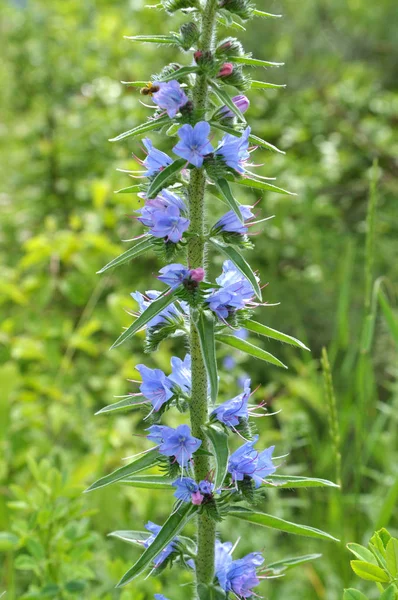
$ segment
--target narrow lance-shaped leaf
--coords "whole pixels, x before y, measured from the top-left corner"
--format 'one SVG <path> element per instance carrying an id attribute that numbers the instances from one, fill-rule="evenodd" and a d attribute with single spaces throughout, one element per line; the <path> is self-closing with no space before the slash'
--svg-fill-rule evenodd
<path id="1" fill-rule="evenodd" d="M 251 83 L 251 88 L 254 89 L 277 89 L 284 88 L 287 86 L 284 84 L 274 84 L 272 83 L 253 80 Z"/>
<path id="2" fill-rule="evenodd" d="M 262 349 L 255 346 L 249 342 L 241 339 L 231 335 L 218 334 L 216 338 L 220 342 L 243 352 L 258 359 L 263 360 L 270 363 L 280 367 L 287 368 L 282 362 L 270 353 Z"/>
<path id="3" fill-rule="evenodd" d="M 123 479 L 120 483 L 128 485 L 132 487 L 147 489 L 173 489 L 172 483 L 172 479 L 159 475 L 142 475 L 140 476 L 133 476 Z"/>
<path id="4" fill-rule="evenodd" d="M 163 294 L 156 299 L 152 301 L 149 305 L 134 322 L 134 323 L 127 328 L 119 337 L 111 347 L 111 349 L 115 348 L 120 345 L 144 327 L 156 316 L 171 304 L 175 298 L 178 291 L 178 288 L 173 291 Z"/>
<path id="5" fill-rule="evenodd" d="M 114 259 L 97 272 L 97 274 L 101 274 L 112 268 L 122 265 L 147 251 L 153 247 L 152 243 L 150 239 L 145 239 L 140 242 L 131 248 Z"/>
<path id="6" fill-rule="evenodd" d="M 147 532 L 130 530 L 118 530 L 120 531 L 115 531 L 109 534 L 109 537 L 114 537 L 121 540 L 132 544 L 141 548 L 143 547 L 143 543 L 147 540 L 151 533 Z"/>
<path id="7" fill-rule="evenodd" d="M 149 84 L 148 83 L 147 81 L 121 81 L 122 84 L 131 87 L 138 87 L 140 88 L 145 87 Z"/>
<path id="8" fill-rule="evenodd" d="M 175 71 L 167 75 L 163 76 L 162 77 L 160 81 L 162 82 L 166 82 L 172 80 L 178 80 L 191 74 L 196 73 L 199 71 L 199 67 L 193 66 L 185 66 L 187 67 L 182 67 Z"/>
<path id="9" fill-rule="evenodd" d="M 276 152 L 281 154 L 285 154 L 285 152 L 279 149 L 272 144 L 253 134 L 249 134 L 249 141 L 254 144 L 268 150 Z M 220 130 L 235 136 L 235 137 L 239 137 L 243 134 L 236 130 L 231 127 L 226 126 L 212 120 L 210 123 L 212 127 Z"/>
<path id="10" fill-rule="evenodd" d="M 326 487 L 340 488 L 338 485 L 328 480 L 317 478 L 313 478 L 288 475 L 278 475 L 274 474 L 268 476 L 266 481 L 263 485 L 267 487 L 276 487 L 292 489 L 299 488 Z"/>
<path id="11" fill-rule="evenodd" d="M 239 203 L 235 199 L 231 191 L 230 187 L 228 183 L 225 179 L 221 178 L 217 180 L 216 185 L 221 194 L 230 207 L 235 213 L 241 222 L 243 222 L 243 218 L 241 213 L 239 209 Z"/>
<path id="12" fill-rule="evenodd" d="M 283 16 L 280 14 L 274 14 L 266 12 L 260 10 L 254 9 L 253 11 L 253 15 L 264 18 L 280 18 Z"/>
<path id="13" fill-rule="evenodd" d="M 140 125 L 132 129 L 122 133 L 115 137 L 110 139 L 109 142 L 116 142 L 128 137 L 134 137 L 139 136 L 149 131 L 159 129 L 170 122 L 169 117 L 164 116 Z"/>
<path id="14" fill-rule="evenodd" d="M 134 407 L 143 403 L 143 396 L 136 397 L 128 396 L 114 403 L 106 406 L 101 409 L 95 413 L 95 415 L 104 414 L 115 412 L 120 412 L 128 410 L 134 408 Z"/>
<path id="15" fill-rule="evenodd" d="M 246 122 L 241 111 L 238 109 L 227 92 L 220 87 L 216 82 L 210 80 L 210 84 L 218 98 L 222 102 L 234 113 L 238 120 L 244 123 Z"/>
<path id="16" fill-rule="evenodd" d="M 302 348 L 302 349 L 309 350 L 302 342 L 297 339 L 293 337 L 273 329 L 258 322 L 247 319 L 242 323 L 242 327 L 250 331 L 279 341 L 285 343 Z"/>
<path id="17" fill-rule="evenodd" d="M 233 56 L 228 58 L 232 62 L 244 64 L 249 66 L 258 67 L 279 67 L 285 65 L 282 63 L 267 61 L 262 60 L 253 58 L 250 56 Z"/>
<path id="18" fill-rule="evenodd" d="M 266 191 L 269 191 L 281 194 L 290 195 L 294 196 L 296 194 L 274 185 L 266 182 L 262 180 L 256 179 L 252 177 L 242 177 L 237 179 L 228 176 L 227 180 L 231 182 L 242 186 L 249 187 Z"/>
<path id="19" fill-rule="evenodd" d="M 281 570 L 286 570 L 301 564 L 307 563 L 322 557 L 322 554 L 310 554 L 312 555 L 307 555 L 295 557 L 287 558 L 266 565 L 266 569 Z"/>
<path id="20" fill-rule="evenodd" d="M 194 311 L 193 316 L 194 321 L 199 337 L 202 355 L 209 381 L 212 401 L 215 402 L 218 394 L 218 378 L 217 363 L 215 345 L 215 320 L 212 314 L 207 311 Z"/>
<path id="21" fill-rule="evenodd" d="M 148 199 L 155 198 L 162 189 L 168 185 L 170 185 L 169 180 L 177 175 L 188 162 L 184 159 L 177 159 L 172 163 L 159 172 L 150 184 L 146 195 Z"/>
<path id="22" fill-rule="evenodd" d="M 315 528 L 309 526 L 293 523 L 265 513 L 252 511 L 241 507 L 237 507 L 228 512 L 229 515 L 254 524 L 261 526 L 280 530 L 288 533 L 327 540 L 340 541 L 327 533 Z"/>
<path id="23" fill-rule="evenodd" d="M 211 238 L 210 241 L 215 248 L 216 248 L 231 260 L 234 264 L 249 282 L 252 286 L 256 296 L 261 302 L 262 299 L 261 290 L 259 286 L 258 282 L 250 266 L 241 254 L 232 246 L 227 245 L 215 238 Z"/>
<path id="24" fill-rule="evenodd" d="M 138 35 L 136 36 L 123 36 L 127 39 L 134 42 L 149 43 L 161 44 L 176 45 L 180 45 L 180 39 L 176 36 L 172 35 L 166 36 L 168 35 Z"/>
<path id="25" fill-rule="evenodd" d="M 228 460 L 229 456 L 228 443 L 228 437 L 226 433 L 218 427 L 214 425 L 208 425 L 203 428 L 203 432 L 209 440 L 211 444 L 216 463 L 216 470 L 214 484 L 216 490 L 222 486 L 228 470 Z"/>
<path id="26" fill-rule="evenodd" d="M 153 542 L 144 552 L 132 567 L 127 571 L 116 587 L 122 587 L 133 580 L 145 570 L 158 555 L 178 534 L 189 521 L 196 513 L 199 507 L 189 504 L 184 504 L 169 517 L 157 535 Z"/>
<path id="27" fill-rule="evenodd" d="M 136 193 L 142 191 L 141 185 L 139 184 L 134 184 L 136 185 L 126 187 L 115 191 L 114 193 L 117 194 Z"/>
<path id="28" fill-rule="evenodd" d="M 153 448 L 145 454 L 131 463 L 120 468 L 94 482 L 85 492 L 90 492 L 107 486 L 117 482 L 128 476 L 154 466 L 159 460 L 159 454 L 157 448 Z"/>

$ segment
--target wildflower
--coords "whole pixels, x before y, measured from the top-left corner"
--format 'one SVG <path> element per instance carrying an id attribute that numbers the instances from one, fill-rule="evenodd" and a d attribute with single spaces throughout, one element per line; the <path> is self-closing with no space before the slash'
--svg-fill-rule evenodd
<path id="1" fill-rule="evenodd" d="M 235 212 L 231 210 L 226 213 L 223 217 L 216 222 L 212 229 L 215 230 L 219 230 L 227 232 L 236 233 L 243 235 L 247 233 L 248 229 L 247 225 L 239 220 Z M 248 220 L 253 218 L 254 216 L 251 210 L 252 206 L 240 205 L 239 208 L 241 214 L 244 221 L 248 221 Z"/>
<path id="2" fill-rule="evenodd" d="M 161 594 L 155 594 L 154 597 L 155 600 L 170 600 L 168 599 L 163 595 Z"/>
<path id="3" fill-rule="evenodd" d="M 211 495 L 213 491 L 214 487 L 213 483 L 207 480 L 203 480 L 199 482 L 199 491 L 204 495 Z"/>
<path id="4" fill-rule="evenodd" d="M 143 143 L 147 151 L 147 156 L 143 163 L 147 170 L 144 176 L 151 177 L 155 175 L 173 162 L 171 158 L 165 153 L 155 148 L 149 138 L 144 138 Z"/>
<path id="5" fill-rule="evenodd" d="M 176 288 L 182 284 L 186 278 L 190 276 L 190 271 L 183 265 L 178 263 L 174 263 L 166 266 L 160 269 L 160 274 L 157 278 L 167 285 L 172 289 Z"/>
<path id="6" fill-rule="evenodd" d="M 229 427 L 233 427 L 239 425 L 241 419 L 248 419 L 248 400 L 251 392 L 250 383 L 250 379 L 246 379 L 244 383 L 244 391 L 239 395 L 225 402 L 214 409 L 211 414 L 215 416 L 219 421 Z"/>
<path id="7" fill-rule="evenodd" d="M 242 114 L 248 110 L 250 106 L 250 102 L 248 98 L 244 95 L 238 95 L 234 97 L 233 96 L 232 101 L 237 108 L 239 109 Z M 230 108 L 225 105 L 221 107 L 217 113 L 219 117 L 226 118 L 233 118 L 235 115 Z"/>
<path id="8" fill-rule="evenodd" d="M 173 395 L 171 388 L 172 383 L 166 376 L 162 370 L 158 369 L 151 369 L 142 364 L 136 365 L 136 368 L 139 372 L 142 378 L 143 382 L 140 387 L 140 390 L 144 397 L 150 401 L 155 411 L 159 411 L 162 405 L 168 401 Z"/>
<path id="9" fill-rule="evenodd" d="M 188 394 L 191 392 L 191 357 L 188 353 L 183 360 L 177 357 L 172 357 L 171 359 L 172 371 L 169 377 L 169 379 L 172 383 L 177 385 L 182 391 Z"/>
<path id="10" fill-rule="evenodd" d="M 186 159 L 191 164 L 198 168 L 202 166 L 204 156 L 212 152 L 213 149 L 208 139 L 208 136 L 210 132 L 210 125 L 204 121 L 200 121 L 193 127 L 188 124 L 183 125 L 178 132 L 178 136 L 180 137 L 180 141 L 172 150 L 179 156 Z"/>
<path id="11" fill-rule="evenodd" d="M 231 63 L 224 63 L 220 69 L 217 75 L 218 78 L 226 77 L 232 74 L 233 70 L 233 64 Z"/>
<path id="12" fill-rule="evenodd" d="M 149 433 L 148 438 L 152 441 L 160 442 L 159 452 L 166 456 L 174 456 L 176 460 L 181 467 L 186 467 L 191 459 L 193 454 L 201 445 L 201 440 L 192 436 L 188 425 L 181 425 L 174 429 L 166 426 L 152 426 L 148 429 Z"/>
<path id="13" fill-rule="evenodd" d="M 255 450 L 254 447 L 258 440 L 258 434 L 252 440 L 244 444 L 229 457 L 228 470 L 232 477 L 233 481 L 241 481 L 246 477 L 252 478 L 257 489 L 268 475 L 272 474 L 276 469 L 272 462 L 272 454 L 275 446 L 272 446 L 260 453 Z"/>
<path id="14" fill-rule="evenodd" d="M 199 283 L 204 280 L 205 273 L 204 269 L 202 267 L 198 267 L 194 269 L 191 269 L 190 272 L 190 276 L 192 280 L 198 283 Z"/>
<path id="15" fill-rule="evenodd" d="M 245 173 L 244 166 L 245 162 L 249 159 L 250 155 L 248 151 L 248 139 L 250 134 L 251 128 L 247 127 L 240 138 L 230 134 L 225 134 L 215 152 L 215 154 L 222 157 L 227 166 L 241 174 Z"/>
<path id="16" fill-rule="evenodd" d="M 148 328 L 157 326 L 165 322 L 165 320 L 175 318 L 181 318 L 182 313 L 188 313 L 188 306 L 186 302 L 182 301 L 178 301 L 177 303 L 172 303 L 157 315 L 150 320 L 147 325 Z M 138 291 L 130 294 L 137 302 L 139 306 L 139 313 L 141 314 L 151 303 L 154 300 L 160 295 L 160 292 L 155 290 L 149 290 L 145 292 L 145 296 Z"/>
<path id="17" fill-rule="evenodd" d="M 162 212 L 155 211 L 153 214 L 153 218 L 154 224 L 150 231 L 153 236 L 159 238 L 163 238 L 174 243 L 178 243 L 182 238 L 183 234 L 188 228 L 190 223 L 189 219 L 180 216 L 180 211 L 176 206 L 170 205 Z"/>
<path id="18" fill-rule="evenodd" d="M 177 80 L 173 80 L 168 82 L 159 82 L 158 84 L 159 90 L 151 96 L 156 105 L 165 110 L 170 118 L 175 117 L 180 108 L 188 102 L 188 99 Z"/>
<path id="19" fill-rule="evenodd" d="M 156 568 L 160 566 L 175 549 L 175 544 L 178 538 L 174 538 L 161 552 L 154 560 L 154 565 Z M 161 528 L 162 527 L 150 521 L 144 527 L 153 534 L 147 538 L 147 539 L 144 543 L 144 547 L 147 548 L 153 543 Z"/>
<path id="20" fill-rule="evenodd" d="M 176 488 L 174 495 L 177 499 L 181 500 L 184 502 L 190 502 L 192 494 L 198 493 L 199 488 L 198 484 L 190 477 L 183 477 L 174 481 L 172 485 Z"/>
<path id="21" fill-rule="evenodd" d="M 241 598 L 249 598 L 253 595 L 252 588 L 259 584 L 259 579 L 257 578 L 256 569 L 262 565 L 264 560 L 260 553 L 250 553 L 241 559 L 235 560 L 232 559 L 232 546 L 231 542 L 223 543 L 216 539 L 215 552 L 215 574 L 222 589 L 226 592 L 232 592 Z"/>
<path id="22" fill-rule="evenodd" d="M 203 496 L 199 490 L 194 493 L 193 493 L 191 498 L 192 500 L 192 504 L 197 505 L 201 505 L 203 500 Z"/>
<path id="23" fill-rule="evenodd" d="M 140 216 L 136 218 L 144 225 L 148 227 L 153 228 L 160 217 L 160 215 L 166 213 L 168 207 L 172 206 L 176 208 L 185 215 L 187 212 L 187 208 L 183 200 L 175 194 L 167 190 L 163 190 L 157 197 L 146 201 L 144 206 L 136 211 Z"/>
<path id="24" fill-rule="evenodd" d="M 210 309 L 221 319 L 226 319 L 233 312 L 244 307 L 250 301 L 254 294 L 252 286 L 242 274 L 234 265 L 231 261 L 225 261 L 223 265 L 223 272 L 216 280 L 220 288 L 213 290 L 206 299 Z"/>

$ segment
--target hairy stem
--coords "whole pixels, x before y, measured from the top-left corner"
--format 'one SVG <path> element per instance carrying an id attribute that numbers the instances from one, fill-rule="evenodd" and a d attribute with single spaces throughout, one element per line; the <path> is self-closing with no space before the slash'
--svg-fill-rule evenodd
<path id="1" fill-rule="evenodd" d="M 193 435 L 202 440 L 202 450 L 208 450 L 208 444 L 201 428 L 208 420 L 207 376 L 205 367 L 201 353 L 198 334 L 191 317 L 190 340 L 190 348 L 192 363 L 192 397 L 190 407 L 190 416 Z M 204 169 L 192 169 L 188 192 L 189 198 L 190 224 L 190 237 L 188 245 L 188 259 L 190 268 L 204 267 L 205 253 L 204 228 L 204 200 L 206 181 Z M 206 515 L 199 515 L 197 527 L 198 547 L 196 561 L 196 570 L 197 584 L 202 583 L 206 584 L 213 582 L 214 572 L 215 522 Z M 206 6 L 202 14 L 201 39 L 200 50 L 205 51 L 211 50 L 215 33 L 215 20 L 217 4 L 217 0 L 207 0 Z M 207 105 L 208 87 L 206 75 L 197 76 L 194 92 L 194 101 L 195 109 L 205 112 Z M 210 457 L 206 455 L 200 455 L 195 460 L 195 476 L 197 481 L 204 479 L 209 473 L 211 469 Z"/>

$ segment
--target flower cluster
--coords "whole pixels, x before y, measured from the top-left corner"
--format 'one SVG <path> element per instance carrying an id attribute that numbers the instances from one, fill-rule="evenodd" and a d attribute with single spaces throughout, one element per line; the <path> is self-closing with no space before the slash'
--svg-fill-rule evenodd
<path id="1" fill-rule="evenodd" d="M 157 197 L 146 201 L 144 206 L 136 211 L 139 215 L 138 220 L 145 226 L 150 228 L 148 233 L 157 238 L 163 238 L 167 241 L 177 243 L 182 239 L 184 232 L 188 229 L 190 222 L 186 216 L 187 212 L 187 208 L 183 200 L 177 195 L 167 190 L 163 190 Z"/>
<path id="2" fill-rule="evenodd" d="M 207 296 L 206 301 L 209 307 L 221 320 L 225 321 L 230 315 L 238 310 L 243 308 L 250 303 L 254 295 L 254 291 L 252 286 L 239 270 L 237 269 L 232 261 L 228 260 L 224 262 L 222 274 L 215 280 L 219 287 L 215 289 Z"/>
<path id="3" fill-rule="evenodd" d="M 172 486 L 176 488 L 174 496 L 183 502 L 191 502 L 195 505 L 200 505 L 207 498 L 212 496 L 214 488 L 214 484 L 208 480 L 203 480 L 198 483 L 193 479 L 189 477 L 181 477 L 173 482 Z"/>
<path id="4" fill-rule="evenodd" d="M 136 368 L 140 373 L 142 380 L 140 387 L 140 392 L 152 405 L 155 412 L 159 411 L 162 406 L 174 396 L 189 395 L 191 390 L 191 358 L 188 353 L 183 360 L 173 356 L 171 360 L 172 371 L 170 375 L 166 376 L 162 370 L 149 368 L 142 364 L 137 365 Z"/>
<path id="5" fill-rule="evenodd" d="M 176 79 L 169 82 L 161 82 L 156 84 L 159 89 L 158 91 L 152 94 L 152 98 L 155 104 L 160 108 L 165 110 L 170 118 L 174 118 L 181 108 L 187 104 L 188 98 Z"/>
<path id="6" fill-rule="evenodd" d="M 167 285 L 173 290 L 181 285 L 188 285 L 194 283 L 199 284 L 204 278 L 204 269 L 200 267 L 195 269 L 190 269 L 179 263 L 174 263 L 161 268 L 159 277 L 157 278 Z"/>
<path id="7" fill-rule="evenodd" d="M 257 586 L 260 582 L 257 576 L 257 569 L 263 564 L 264 560 L 263 556 L 259 552 L 250 553 L 241 559 L 235 560 L 232 559 L 232 552 L 233 548 L 231 542 L 223 543 L 216 539 L 215 556 L 215 569 L 216 577 L 222 589 L 226 592 L 231 592 L 240 598 L 247 598 L 251 597 L 253 593 L 252 589 Z"/>
<path id="8" fill-rule="evenodd" d="M 146 430 L 150 432 L 147 437 L 149 440 L 159 444 L 159 453 L 168 457 L 174 457 L 174 462 L 177 462 L 183 468 L 188 467 L 193 455 L 202 444 L 201 440 L 192 436 L 189 426 L 185 425 L 181 425 L 176 428 L 158 425 L 153 425 Z"/>

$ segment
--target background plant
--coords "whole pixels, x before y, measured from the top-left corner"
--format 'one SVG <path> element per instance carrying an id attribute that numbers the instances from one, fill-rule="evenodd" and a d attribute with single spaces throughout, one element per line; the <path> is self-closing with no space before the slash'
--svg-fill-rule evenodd
<path id="1" fill-rule="evenodd" d="M 117 82 L 140 78 L 145 69 L 159 71 L 167 55 L 146 47 L 128 54 L 122 36 L 155 29 L 166 34 L 170 29 L 159 14 L 128 3 L 38 2 L 23 8 L 2 4 L 1 34 L 4 41 L 1 99 L 3 122 L 1 133 L 2 208 L 1 233 L 2 281 L 1 306 L 2 462 L 1 529 L 12 531 L 16 513 L 7 504 L 15 499 L 5 483 L 11 480 L 30 492 L 33 481 L 25 466 L 27 454 L 49 458 L 80 491 L 89 483 L 94 464 L 99 475 L 118 466 L 119 458 L 139 451 L 123 416 L 91 419 L 93 413 L 130 389 L 126 381 L 141 358 L 142 340 L 106 354 L 117 330 L 130 321 L 121 312 L 131 287 L 126 266 L 100 281 L 94 272 L 124 248 L 118 239 L 132 237 L 130 221 L 123 218 L 137 207 L 132 196 L 111 193 L 124 185 L 124 178 L 109 166 L 135 168 L 125 146 L 105 143 L 108 137 L 131 126 L 147 115 L 130 92 Z M 359 494 L 354 494 L 354 476 L 358 471 L 352 435 L 357 398 L 352 357 L 358 351 L 364 301 L 364 256 L 369 177 L 373 156 L 379 157 L 379 198 L 375 225 L 374 276 L 384 275 L 383 294 L 394 308 L 396 206 L 394 115 L 396 111 L 396 65 L 393 51 L 395 7 L 391 1 L 380 2 L 376 8 L 338 2 L 319 3 L 306 0 L 298 5 L 273 3 L 266 9 L 286 16 L 277 22 L 252 22 L 249 35 L 241 32 L 244 47 L 260 58 L 286 61 L 286 67 L 268 72 L 274 82 L 289 84 L 285 91 L 252 96 L 251 123 L 259 135 L 287 151 L 286 157 L 257 150 L 259 157 L 287 188 L 299 192 L 294 199 L 267 193 L 262 202 L 264 213 L 276 215 L 256 242 L 252 261 L 272 283 L 267 292 L 271 301 L 283 301 L 277 309 L 266 313 L 269 325 L 293 332 L 311 347 L 311 356 L 274 343 L 274 351 L 290 368 L 287 372 L 251 362 L 252 383 L 262 385 L 255 396 L 283 412 L 260 423 L 261 446 L 277 443 L 281 453 L 291 452 L 283 473 L 319 475 L 335 480 L 335 460 L 329 440 L 323 383 L 318 362 L 322 346 L 328 347 L 339 418 L 343 464 L 342 518 L 337 509 L 338 493 L 320 490 L 270 491 L 270 511 L 337 533 L 341 526 L 346 540 L 366 543 L 375 528 L 397 526 L 394 511 L 397 492 L 395 462 L 396 351 L 393 340 L 394 320 L 386 320 L 378 305 L 371 351 L 372 369 L 365 369 L 365 380 L 377 391 L 365 422 L 366 461 L 360 470 L 362 480 Z M 129 519 L 134 504 L 134 520 L 162 522 L 167 513 L 162 494 L 119 487 L 117 497 L 105 490 L 83 500 L 87 511 L 97 501 L 102 513 L 89 516 L 91 530 L 104 534 L 95 547 L 94 577 L 86 587 L 84 598 L 151 598 L 153 582 L 140 582 L 140 590 L 113 590 L 114 582 L 125 572 L 139 551 L 105 535 Z M 265 586 L 269 598 L 341 598 L 343 587 L 350 587 L 349 554 L 323 543 L 268 531 L 274 557 L 322 551 L 323 558 Z M 15 555 L 5 554 L 0 560 L 4 584 L 10 597 L 20 597 L 30 586 L 30 573 L 14 572 L 14 588 L 10 587 Z M 150 254 L 134 266 L 135 288 L 144 289 L 148 271 L 157 272 L 159 265 Z M 54 106 L 59 125 L 55 139 L 50 140 L 45 126 L 47 106 Z M 242 554 L 263 543 L 254 529 L 245 527 Z M 168 369 L 170 349 L 164 345 L 157 355 L 157 367 Z M 185 591 L 168 578 L 170 597 L 183 598 Z M 50 175 L 54 147 L 61 157 L 55 177 Z M 240 196 L 246 204 L 256 202 L 258 195 L 242 191 Z M 42 76 L 50 71 L 55 84 L 46 86 Z M 248 366 L 236 355 L 237 368 L 244 374 Z M 51 195 L 47 186 L 52 177 L 56 185 Z M 14 552 L 25 553 L 21 541 Z"/>

